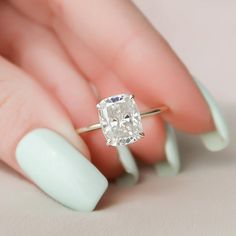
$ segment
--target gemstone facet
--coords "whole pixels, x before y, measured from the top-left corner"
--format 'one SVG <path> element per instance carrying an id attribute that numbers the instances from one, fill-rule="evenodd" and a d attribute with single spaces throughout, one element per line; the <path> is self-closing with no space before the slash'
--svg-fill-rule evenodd
<path id="1" fill-rule="evenodd" d="M 101 127 L 104 135 L 107 141 L 107 144 L 112 146 L 125 145 L 132 143 L 136 141 L 144 136 L 142 126 L 140 113 L 134 100 L 134 96 L 127 94 L 118 94 L 120 95 L 115 95 L 104 99 L 97 105 Z"/>

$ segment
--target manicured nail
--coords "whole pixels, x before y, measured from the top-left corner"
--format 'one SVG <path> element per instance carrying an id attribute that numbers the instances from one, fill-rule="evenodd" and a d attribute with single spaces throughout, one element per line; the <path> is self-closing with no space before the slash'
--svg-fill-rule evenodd
<path id="1" fill-rule="evenodd" d="M 179 173 L 181 164 L 180 162 L 180 158 L 178 148 L 177 142 L 174 130 L 169 124 L 167 124 L 165 125 L 166 129 L 166 141 L 164 149 L 165 149 L 165 157 L 166 157 L 165 161 L 161 162 L 158 163 L 154 165 L 155 170 L 157 171 L 158 175 L 163 176 L 173 176 Z"/>
<path id="2" fill-rule="evenodd" d="M 61 136 L 55 132 L 48 129 L 43 128 L 34 130 L 25 135 L 18 144 L 16 150 L 16 158 L 20 166 L 27 176 L 46 193 L 53 198 L 64 205 L 75 210 L 82 211 L 92 211 L 95 207 L 103 194 L 107 188 L 108 183 L 105 177 L 73 146 Z"/>
<path id="3" fill-rule="evenodd" d="M 207 103 L 211 112 L 212 116 L 216 129 L 217 130 L 204 134 L 201 135 L 201 138 L 206 148 L 211 151 L 218 151 L 223 149 L 228 145 L 230 140 L 228 128 L 224 118 L 216 102 L 212 96 L 206 88 L 195 78 L 194 79 L 194 80 L 199 88 Z"/>
<path id="4" fill-rule="evenodd" d="M 123 167 L 124 167 L 125 173 L 120 177 L 116 180 L 116 183 L 121 186 L 131 186 L 137 183 L 139 179 L 139 171 L 136 163 L 134 158 L 132 154 L 127 146 L 116 146 L 119 157 L 119 159 Z"/>

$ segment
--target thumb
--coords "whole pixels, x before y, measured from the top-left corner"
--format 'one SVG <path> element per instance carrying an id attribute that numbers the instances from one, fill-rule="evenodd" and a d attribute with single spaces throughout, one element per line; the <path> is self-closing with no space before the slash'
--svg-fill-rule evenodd
<path id="1" fill-rule="evenodd" d="M 0 143 L 0 153 L 1 159 L 16 170 L 30 179 L 46 193 L 59 202 L 66 206 L 76 210 L 87 211 L 93 210 L 107 187 L 107 180 L 89 161 L 89 152 L 86 146 L 82 140 L 76 133 L 66 113 L 54 98 L 48 94 L 45 90 L 21 70 L 0 57 L 0 138 L 5 141 Z"/>

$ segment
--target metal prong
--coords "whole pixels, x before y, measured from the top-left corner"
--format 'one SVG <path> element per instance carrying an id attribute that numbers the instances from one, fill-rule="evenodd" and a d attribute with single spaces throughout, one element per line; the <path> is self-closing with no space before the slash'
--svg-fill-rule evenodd
<path id="1" fill-rule="evenodd" d="M 139 133 L 140 136 L 143 137 L 145 136 L 144 132 Z"/>
<path id="2" fill-rule="evenodd" d="M 135 95 L 131 94 L 129 98 L 132 99 L 136 98 L 135 97 Z"/>
<path id="3" fill-rule="evenodd" d="M 99 109 L 100 108 L 100 104 L 99 103 L 95 106 Z"/>
<path id="4" fill-rule="evenodd" d="M 111 146 L 111 139 L 107 139 L 106 145 L 109 146 Z"/>

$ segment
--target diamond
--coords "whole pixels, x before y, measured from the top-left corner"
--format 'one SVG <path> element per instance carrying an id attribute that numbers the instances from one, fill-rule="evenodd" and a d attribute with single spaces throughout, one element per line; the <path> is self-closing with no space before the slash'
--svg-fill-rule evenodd
<path id="1" fill-rule="evenodd" d="M 97 105 L 99 116 L 99 118 L 103 133 L 107 141 L 107 144 L 112 146 L 125 145 L 135 142 L 144 136 L 143 130 L 142 126 L 140 113 L 134 100 L 134 96 L 127 94 L 121 94 L 115 95 L 104 99 Z"/>

